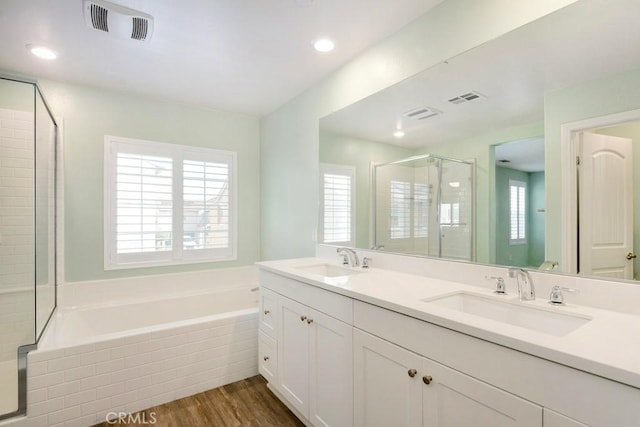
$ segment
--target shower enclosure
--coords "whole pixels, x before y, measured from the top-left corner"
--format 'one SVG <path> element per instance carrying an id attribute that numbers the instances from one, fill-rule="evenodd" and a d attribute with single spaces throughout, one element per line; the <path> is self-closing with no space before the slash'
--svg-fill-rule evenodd
<path id="1" fill-rule="evenodd" d="M 474 260 L 474 163 L 456 159 L 427 154 L 404 159 L 390 163 L 373 166 L 373 223 L 374 247 L 383 249 L 390 252 L 468 260 Z"/>
<path id="2" fill-rule="evenodd" d="M 56 305 L 55 271 L 55 208 L 56 144 L 57 126 L 36 83 L 0 76 L 0 359 L 0 420 L 22 414 L 26 411 L 26 356 L 28 351 L 34 349 Z"/>

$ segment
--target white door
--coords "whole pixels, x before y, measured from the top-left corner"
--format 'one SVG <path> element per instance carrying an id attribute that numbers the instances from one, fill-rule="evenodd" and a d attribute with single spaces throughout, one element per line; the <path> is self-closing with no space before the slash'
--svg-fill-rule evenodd
<path id="1" fill-rule="evenodd" d="M 578 169 L 579 217 L 579 272 L 583 274 L 626 279 L 633 279 L 633 259 L 627 259 L 633 254 L 633 187 L 632 164 L 632 139 L 582 132 L 580 136 L 580 164 Z"/>
<path id="2" fill-rule="evenodd" d="M 310 316 L 310 357 L 309 361 L 310 403 L 309 419 L 314 426 L 321 427 L 348 427 L 353 425 L 353 387 L 352 326 L 312 309 Z"/>
<path id="3" fill-rule="evenodd" d="M 422 422 L 421 376 L 419 371 L 422 365 L 422 357 L 407 350 L 354 328 L 353 332 L 354 346 L 354 417 L 355 425 L 359 427 L 413 427 L 421 426 Z"/>
<path id="4" fill-rule="evenodd" d="M 421 371 L 420 382 L 423 386 L 423 427 L 458 427 L 463 426 L 486 427 L 503 427 L 512 426 L 527 427 L 538 427 L 542 425 L 542 407 L 466 375 L 458 371 L 451 369 L 425 358 Z"/>
<path id="5" fill-rule="evenodd" d="M 281 323 L 281 333 L 278 343 L 278 389 L 288 401 L 293 406 L 304 416 L 308 416 L 309 404 L 309 325 L 307 321 L 310 308 L 284 297 L 281 297 L 280 319 Z"/>

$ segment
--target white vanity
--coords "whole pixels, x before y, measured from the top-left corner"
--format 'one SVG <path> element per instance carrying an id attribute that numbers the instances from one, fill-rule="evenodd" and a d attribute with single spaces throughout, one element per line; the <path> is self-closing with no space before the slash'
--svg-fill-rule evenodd
<path id="1" fill-rule="evenodd" d="M 557 307 L 547 304 L 547 284 L 542 285 L 535 301 L 518 301 L 513 282 L 506 278 L 508 295 L 496 295 L 481 275 L 476 286 L 374 267 L 367 269 L 341 267 L 337 257 L 260 262 L 261 305 L 260 310 L 260 372 L 280 399 L 309 425 L 320 426 L 582 426 L 640 426 L 640 318 L 635 315 L 573 304 Z M 512 309 L 521 317 L 495 317 L 495 313 Z M 499 270 L 495 267 L 464 266 L 470 268 Z"/>

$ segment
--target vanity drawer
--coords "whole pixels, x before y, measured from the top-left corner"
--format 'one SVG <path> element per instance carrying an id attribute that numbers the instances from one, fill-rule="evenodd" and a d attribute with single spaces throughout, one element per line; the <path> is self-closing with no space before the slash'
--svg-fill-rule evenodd
<path id="1" fill-rule="evenodd" d="M 353 299 L 328 291 L 312 285 L 267 271 L 260 270 L 260 280 L 261 290 L 265 287 L 282 295 L 306 305 L 348 324 L 352 324 L 353 320 Z"/>
<path id="2" fill-rule="evenodd" d="M 261 286 L 260 291 L 260 303 L 259 320 L 260 318 L 259 328 L 262 332 L 276 339 L 278 338 L 277 334 L 278 316 L 279 311 L 278 308 L 279 301 L 278 294 Z"/>
<path id="3" fill-rule="evenodd" d="M 267 335 L 263 331 L 259 331 L 259 373 L 270 383 L 275 386 L 278 366 L 277 343 L 273 338 Z"/>

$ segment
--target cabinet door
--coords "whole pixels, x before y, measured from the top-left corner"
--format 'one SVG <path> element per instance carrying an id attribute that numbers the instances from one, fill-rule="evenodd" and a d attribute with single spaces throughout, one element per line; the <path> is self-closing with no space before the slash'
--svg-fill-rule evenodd
<path id="1" fill-rule="evenodd" d="M 278 389 L 288 401 L 293 406 L 304 416 L 308 416 L 309 406 L 309 333 L 310 326 L 307 322 L 311 310 L 307 307 L 285 297 L 281 297 L 280 310 L 279 314 L 281 327 L 278 343 Z"/>
<path id="2" fill-rule="evenodd" d="M 310 408 L 309 419 L 314 426 L 321 427 L 347 427 L 353 425 L 353 359 L 352 355 L 353 327 L 312 309 L 310 329 Z"/>
<path id="3" fill-rule="evenodd" d="M 428 427 L 448 427 L 471 426 L 501 427 L 506 426 L 538 427 L 542 426 L 542 408 L 528 401 L 435 362 L 425 358 L 420 380 L 423 385 L 423 426 Z M 425 384 L 424 374 L 430 379 L 430 384 Z"/>
<path id="4" fill-rule="evenodd" d="M 354 418 L 356 426 L 379 427 L 408 427 L 420 426 L 422 422 L 422 374 L 420 370 L 422 366 L 422 357 L 407 350 L 354 328 L 353 332 L 354 344 Z"/>

